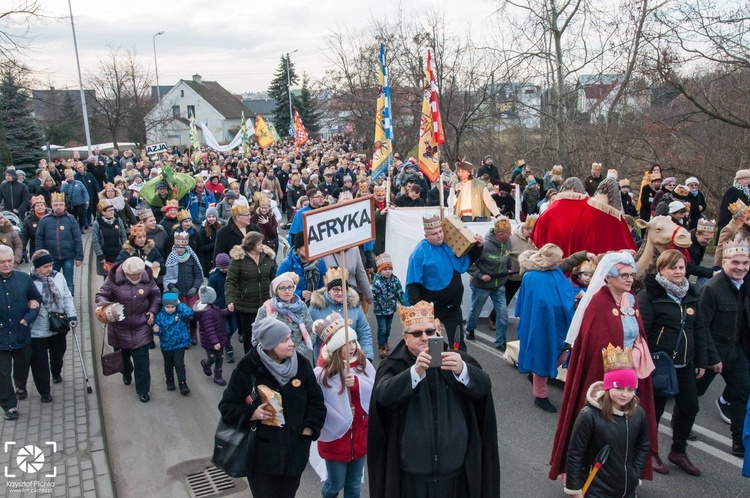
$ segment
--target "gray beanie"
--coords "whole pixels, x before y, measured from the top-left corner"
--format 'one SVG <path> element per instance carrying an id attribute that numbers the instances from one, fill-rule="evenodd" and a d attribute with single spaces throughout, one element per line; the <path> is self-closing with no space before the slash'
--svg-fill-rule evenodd
<path id="1" fill-rule="evenodd" d="M 207 209 L 205 215 L 206 218 L 212 215 L 218 218 L 218 211 L 215 206 L 214 208 L 213 206 Z"/>
<path id="2" fill-rule="evenodd" d="M 253 334 L 260 344 L 262 349 L 266 351 L 272 350 L 289 336 L 291 332 L 290 328 L 284 323 L 274 318 L 268 317 L 257 322 L 253 326 Z"/>
<path id="3" fill-rule="evenodd" d="M 224 192 L 226 193 L 224 194 L 226 199 L 235 199 L 237 198 L 237 194 L 233 190 L 229 190 Z"/>
<path id="4" fill-rule="evenodd" d="M 17 171 L 13 168 L 7 168 L 4 173 L 5 175 L 9 175 L 15 180 L 17 180 Z"/>
<path id="5" fill-rule="evenodd" d="M 217 298 L 215 290 L 211 286 L 202 285 L 199 289 L 199 299 L 201 303 L 206 304 L 213 304 Z"/>

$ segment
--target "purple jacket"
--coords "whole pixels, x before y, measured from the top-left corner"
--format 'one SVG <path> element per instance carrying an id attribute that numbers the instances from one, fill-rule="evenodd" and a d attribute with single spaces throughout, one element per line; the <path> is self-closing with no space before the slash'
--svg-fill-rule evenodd
<path id="1" fill-rule="evenodd" d="M 160 310 L 161 298 L 159 290 L 148 267 L 142 275 L 139 283 L 133 284 L 126 278 L 121 267 L 121 262 L 113 267 L 104 283 L 97 293 L 95 299 L 96 303 L 109 302 L 115 302 L 123 305 L 125 318 L 121 321 L 108 324 L 108 341 L 111 346 L 117 349 L 135 349 L 150 344 L 153 340 L 152 327 L 148 325 L 146 313 L 151 312 L 155 317 Z"/>
<path id="2" fill-rule="evenodd" d="M 209 304 L 203 311 L 199 311 L 194 308 L 194 318 L 199 319 L 200 329 L 200 337 L 201 347 L 207 350 L 213 350 L 215 344 L 220 343 L 223 347 L 227 347 L 231 345 L 225 329 L 223 320 L 225 316 L 229 316 L 233 313 L 226 309 L 223 310 L 214 304 Z M 196 306 L 201 303 L 197 301 Z"/>

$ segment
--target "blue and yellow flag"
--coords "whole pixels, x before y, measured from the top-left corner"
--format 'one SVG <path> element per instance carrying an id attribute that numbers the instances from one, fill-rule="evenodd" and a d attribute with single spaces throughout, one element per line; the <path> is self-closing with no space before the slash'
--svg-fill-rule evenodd
<path id="1" fill-rule="evenodd" d="M 266 122 L 260 114 L 258 114 L 256 123 L 255 128 L 255 134 L 258 140 L 258 142 L 261 148 L 265 148 L 275 142 L 275 140 L 269 128 L 269 123 Z"/>
<path id="2" fill-rule="evenodd" d="M 372 163 L 372 169 L 371 176 L 373 180 L 387 172 L 393 161 L 393 153 L 392 142 L 393 134 L 389 84 L 388 77 L 384 44 L 380 44 L 378 80 L 378 92 L 375 133 Z"/>

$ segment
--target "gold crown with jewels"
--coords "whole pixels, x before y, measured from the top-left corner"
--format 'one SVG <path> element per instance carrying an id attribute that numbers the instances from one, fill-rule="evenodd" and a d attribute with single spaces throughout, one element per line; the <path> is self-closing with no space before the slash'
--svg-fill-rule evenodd
<path id="1" fill-rule="evenodd" d="M 434 305 L 431 303 L 424 301 L 420 301 L 412 307 L 402 306 L 398 309 L 399 316 L 403 329 L 422 323 L 435 324 Z"/>
<path id="2" fill-rule="evenodd" d="M 604 366 L 604 371 L 605 373 L 612 370 L 631 369 L 635 369 L 633 361 L 631 348 L 626 348 L 623 350 L 620 346 L 615 347 L 610 343 L 607 347 L 602 349 L 602 354 Z"/>

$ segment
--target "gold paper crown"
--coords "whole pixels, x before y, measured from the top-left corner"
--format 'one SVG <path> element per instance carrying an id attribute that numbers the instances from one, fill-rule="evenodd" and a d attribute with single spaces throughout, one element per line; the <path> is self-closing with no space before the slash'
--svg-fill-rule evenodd
<path id="1" fill-rule="evenodd" d="M 51 202 L 65 202 L 65 194 L 63 193 L 57 193 L 53 192 L 51 195 Z"/>
<path id="2" fill-rule="evenodd" d="M 373 193 L 378 194 L 385 194 L 386 188 L 384 185 L 378 186 L 379 185 L 375 185 L 373 188 Z"/>
<path id="3" fill-rule="evenodd" d="M 195 174 L 194 177 L 195 180 L 198 181 L 205 182 L 205 179 L 203 175 L 201 174 Z"/>
<path id="4" fill-rule="evenodd" d="M 685 196 L 689 195 L 689 191 L 686 186 L 683 185 L 679 185 L 674 189 L 673 193 L 677 195 L 683 197 L 687 197 Z"/>
<path id="5" fill-rule="evenodd" d="M 399 307 L 398 311 L 403 330 L 405 330 L 409 327 L 422 323 L 435 324 L 434 305 L 431 303 L 424 301 L 420 301 L 415 305 L 410 307 L 404 306 Z"/>
<path id="6" fill-rule="evenodd" d="M 102 212 L 106 209 L 113 206 L 111 202 L 110 201 L 106 199 L 102 199 L 97 205 L 97 209 L 101 212 Z"/>
<path id="7" fill-rule="evenodd" d="M 563 169 L 562 165 L 554 165 L 552 168 L 552 175 L 556 175 L 557 176 L 562 175 L 563 171 Z"/>
<path id="8" fill-rule="evenodd" d="M 235 202 L 230 209 L 231 215 L 234 217 L 250 213 L 250 207 L 244 203 Z"/>
<path id="9" fill-rule="evenodd" d="M 716 224 L 716 220 L 709 220 L 705 218 L 702 218 L 698 220 L 696 231 L 711 232 L 715 231 Z"/>
<path id="10" fill-rule="evenodd" d="M 142 224 L 138 223 L 140 224 L 133 225 L 130 230 L 130 237 L 134 238 L 138 236 L 145 236 L 147 235 L 146 231 L 146 227 Z"/>
<path id="11" fill-rule="evenodd" d="M 430 217 L 424 218 L 423 216 L 423 227 L 425 230 L 438 228 L 442 226 L 442 221 L 437 214 Z"/>
<path id="12" fill-rule="evenodd" d="M 536 214 L 531 214 L 526 217 L 525 224 L 528 228 L 532 228 L 533 229 L 540 215 Z"/>
<path id="13" fill-rule="evenodd" d="M 726 242 L 722 247 L 722 257 L 726 259 L 739 255 L 743 255 L 750 256 L 750 246 L 745 238 L 739 240 Z"/>
<path id="14" fill-rule="evenodd" d="M 324 281 L 325 285 L 337 280 L 339 281 L 348 280 L 348 272 L 346 268 L 340 267 L 333 267 L 328 269 L 324 277 Z"/>
<path id="15" fill-rule="evenodd" d="M 95 310 L 95 316 L 99 322 L 106 324 L 124 320 L 125 316 L 124 313 L 124 308 L 122 304 L 117 303 L 103 302 Z"/>
<path id="16" fill-rule="evenodd" d="M 266 206 L 271 206 L 271 200 L 268 196 L 261 192 L 255 192 L 253 195 L 253 201 L 259 206 L 257 207 Z"/>
<path id="17" fill-rule="evenodd" d="M 516 161 L 516 165 L 517 167 L 521 167 L 525 165 L 526 165 L 526 163 L 524 159 L 520 159 Z"/>
<path id="18" fill-rule="evenodd" d="M 338 330 L 343 329 L 345 324 L 344 319 L 338 312 L 332 312 L 325 319 L 317 320 L 314 324 L 314 333 L 322 340 L 324 344 L 328 344 Z M 349 323 L 350 325 L 354 322 L 349 318 Z M 352 338 L 356 340 L 356 336 Z"/>
<path id="19" fill-rule="evenodd" d="M 592 164 L 591 169 L 597 171 L 601 171 L 602 169 L 602 164 L 600 163 L 595 162 L 593 163 Z"/>
<path id="20" fill-rule="evenodd" d="M 622 187 L 630 187 L 630 183 L 629 179 L 626 178 L 619 181 L 619 185 Z"/>
<path id="21" fill-rule="evenodd" d="M 30 204 L 33 208 L 33 206 L 40 203 L 46 206 L 46 202 L 44 196 L 42 195 L 38 195 L 36 196 L 32 196 L 30 200 Z"/>
<path id="22" fill-rule="evenodd" d="M 728 209 L 730 210 L 731 214 L 735 216 L 739 214 L 744 211 L 747 207 L 747 206 L 744 202 L 739 199 L 738 200 L 734 202 L 729 204 Z"/>
<path id="23" fill-rule="evenodd" d="M 152 210 L 149 208 L 145 208 L 140 211 L 139 215 L 139 219 L 142 221 L 149 219 L 149 218 L 154 217 Z"/>
<path id="24" fill-rule="evenodd" d="M 495 232 L 503 232 L 510 229 L 511 227 L 509 219 L 506 216 L 500 215 L 495 222 L 494 227 Z"/>
<path id="25" fill-rule="evenodd" d="M 597 265 L 591 261 L 587 260 L 582 263 L 576 268 L 575 272 L 579 274 L 582 273 L 591 273 L 593 274 L 596 269 Z"/>
<path id="26" fill-rule="evenodd" d="M 614 370 L 635 369 L 633 361 L 631 348 L 625 348 L 625 350 L 619 347 L 615 347 L 610 343 L 607 347 L 602 349 L 602 354 L 604 365 L 604 373 Z"/>
<path id="27" fill-rule="evenodd" d="M 392 259 L 388 253 L 382 253 L 376 257 L 376 267 L 379 272 L 383 267 L 388 266 L 393 269 Z"/>
<path id="28" fill-rule="evenodd" d="M 178 212 L 177 217 L 177 221 L 181 222 L 186 219 L 192 219 L 191 212 L 185 209 L 183 209 Z"/>
<path id="29" fill-rule="evenodd" d="M 189 244 L 189 232 L 175 232 L 174 237 L 174 247 L 187 247 Z"/>
<path id="30" fill-rule="evenodd" d="M 114 190 L 115 190 L 115 186 L 114 183 L 105 183 L 104 185 L 104 189 L 105 191 L 109 189 Z"/>
<path id="31" fill-rule="evenodd" d="M 166 209 L 167 211 L 171 209 L 179 209 L 179 203 L 178 201 L 173 199 L 174 200 L 168 200 L 166 203 Z"/>

